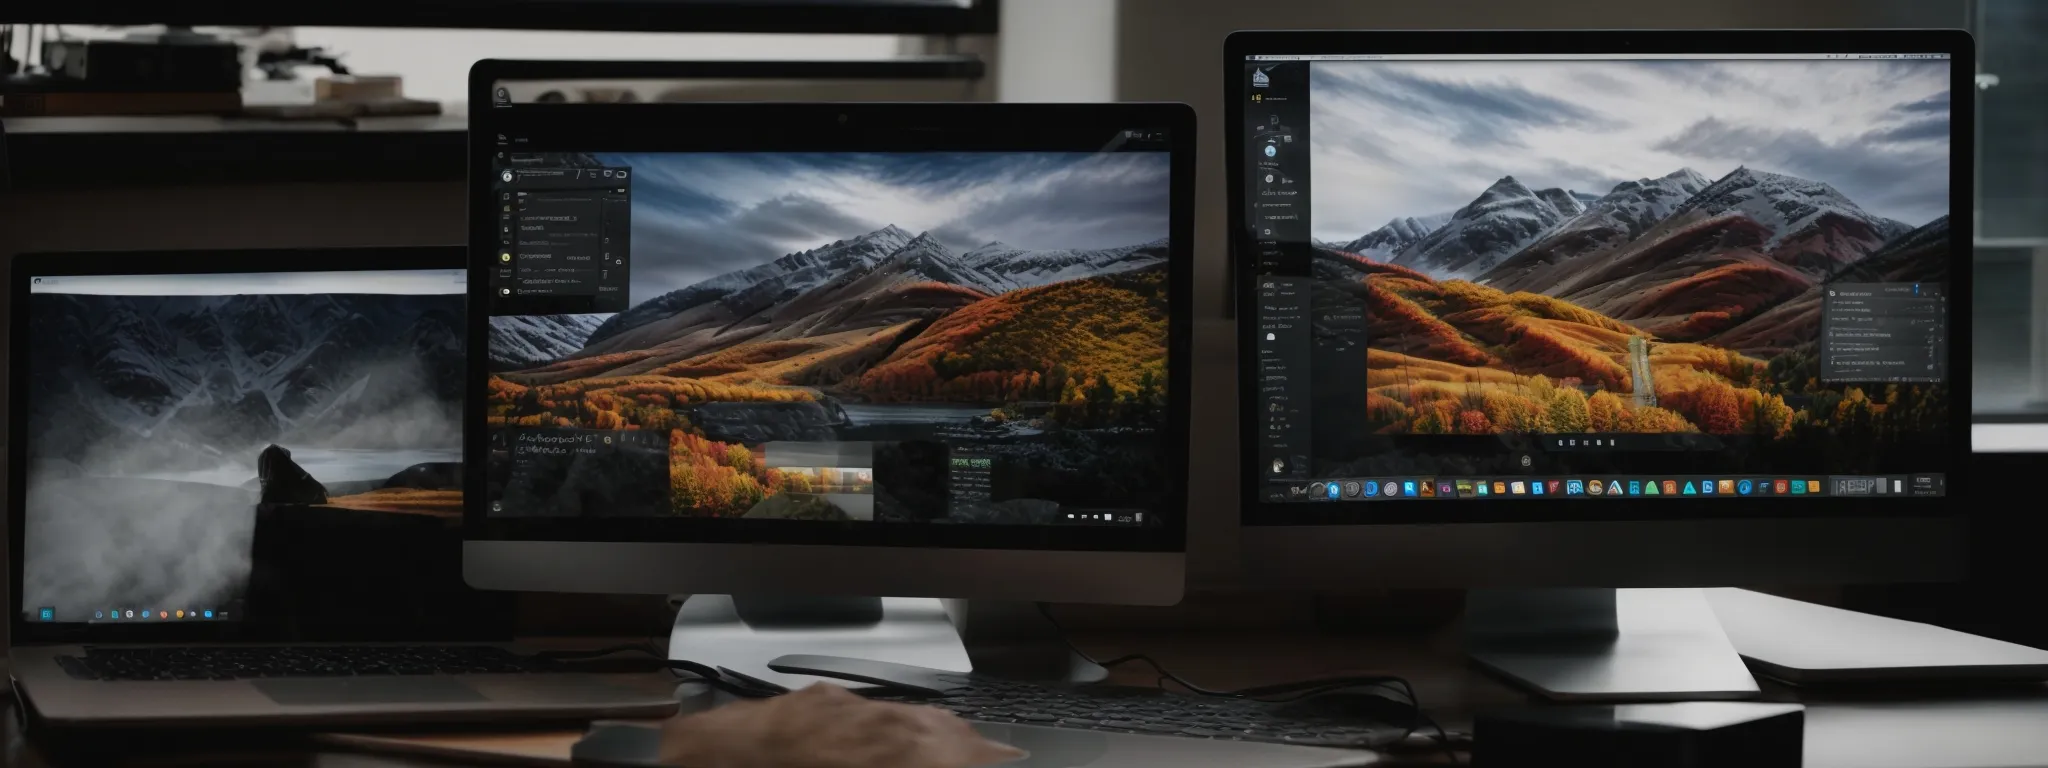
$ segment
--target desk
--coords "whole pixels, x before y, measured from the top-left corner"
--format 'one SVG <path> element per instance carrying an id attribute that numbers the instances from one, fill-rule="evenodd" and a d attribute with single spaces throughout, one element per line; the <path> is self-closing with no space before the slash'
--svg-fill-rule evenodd
<path id="1" fill-rule="evenodd" d="M 1144 631 L 1075 633 L 1081 648 L 1101 658 L 1141 650 L 1185 677 L 1212 687 L 1234 687 L 1347 672 L 1390 672 L 1408 677 L 1432 715 L 1450 729 L 1468 728 L 1474 711 L 1529 702 L 1521 693 L 1469 667 L 1460 655 L 1455 629 L 1424 636 L 1348 637 L 1262 630 L 1254 631 L 1175 633 Z M 2048 686 L 1998 697 L 1898 700 L 1868 697 L 1804 696 L 1798 690 L 1766 684 L 1766 699 L 1807 703 L 1806 768 L 2048 768 Z M 450 765 L 433 759 L 352 753 L 330 746 L 297 742 L 269 744 L 254 752 L 234 751 L 250 741 L 247 735 L 225 731 L 198 748 L 179 750 L 135 744 L 132 757 L 110 763 L 119 766 L 189 765 L 314 766 L 321 768 L 407 768 Z M 6 742 L 0 765 L 24 768 L 59 768 L 71 764 L 51 761 L 33 732 L 22 730 L 10 701 L 7 708 Z M 1113 670 L 1112 682 L 1151 686 L 1154 677 L 1139 664 Z"/>

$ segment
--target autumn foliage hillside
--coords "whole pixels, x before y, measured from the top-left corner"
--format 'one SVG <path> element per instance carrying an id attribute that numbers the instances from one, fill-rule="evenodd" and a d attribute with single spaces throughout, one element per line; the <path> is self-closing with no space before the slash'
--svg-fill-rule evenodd
<path id="1" fill-rule="evenodd" d="M 934 401 L 1000 404 L 1020 400 L 1073 403 L 1106 397 L 1156 396 L 1164 391 L 1167 331 L 1165 271 L 1146 269 L 1013 291 L 974 303 L 943 318 L 841 388 L 876 402 Z"/>
<path id="2" fill-rule="evenodd" d="M 1367 358 L 1368 411 L 1375 430 L 1392 433 L 1609 432 L 1703 432 L 1783 435 L 1793 427 L 1795 414 L 1766 372 L 1765 362 L 1729 350 L 1697 344 L 1664 342 L 1654 333 L 1561 299 L 1525 292 L 1509 293 L 1461 280 L 1435 281 L 1413 275 L 1371 274 L 1347 290 L 1362 298 L 1368 307 L 1368 335 L 1375 340 Z M 1629 351 L 1631 337 L 1644 339 L 1657 406 L 1637 404 Z"/>

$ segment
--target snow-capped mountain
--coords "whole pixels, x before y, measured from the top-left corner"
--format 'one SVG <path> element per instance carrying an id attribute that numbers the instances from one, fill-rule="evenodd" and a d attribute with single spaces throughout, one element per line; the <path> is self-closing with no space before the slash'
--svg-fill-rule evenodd
<path id="1" fill-rule="evenodd" d="M 647 302 L 603 323 L 571 359 L 590 359 L 605 372 L 641 373 L 747 343 L 809 339 L 875 340 L 875 335 L 922 327 L 959 308 L 1001 293 L 1055 282 L 1155 266 L 1166 259 L 1165 241 L 1097 250 L 1054 249 L 1025 251 L 994 242 L 959 255 L 929 232 L 913 236 L 892 225 L 863 236 L 779 259 L 767 269 L 742 270 Z M 532 382 L 590 374 L 580 368 L 525 373 Z M 742 278 L 760 276 L 760 282 L 741 287 Z M 616 353 L 624 363 L 599 359 Z"/>
<path id="2" fill-rule="evenodd" d="M 1853 262 L 1888 241 L 1911 230 L 1912 226 L 1868 213 L 1830 185 L 1816 181 L 1741 167 L 1711 184 L 1673 211 L 1673 217 L 1696 213 L 1708 217 L 1740 214 L 1774 233 L 1764 247 L 1777 260 L 1815 275 L 1824 275 L 1843 264 Z"/>
<path id="3" fill-rule="evenodd" d="M 1710 181 L 1688 167 L 1661 177 L 1622 182 L 1571 217 L 1483 276 L 1483 282 L 1503 290 L 1546 290 L 1557 282 L 1552 268 L 1586 254 L 1628 243 L 1671 215 L 1680 206 L 1708 185 Z"/>
<path id="4" fill-rule="evenodd" d="M 1098 250 L 1057 249 L 1041 250 L 1019 249 L 1000 242 L 991 242 L 961 255 L 960 262 L 1009 285 L 1011 289 L 1029 288 L 1072 279 L 1139 269 L 1162 263 L 1167 257 L 1168 241 L 1163 238 L 1149 243 Z"/>
<path id="5" fill-rule="evenodd" d="M 1471 203 L 1457 211 L 1445 225 L 1400 251 L 1392 262 L 1440 278 L 1479 276 L 1510 257 L 1569 216 L 1551 202 L 1510 175 L 1493 184 Z"/>
<path id="6" fill-rule="evenodd" d="M 1447 212 L 1419 217 L 1396 217 L 1381 227 L 1349 243 L 1331 245 L 1334 249 L 1354 253 L 1381 261 L 1390 260 L 1404 248 L 1426 237 L 1449 222 L 1456 212 Z"/>
<path id="7" fill-rule="evenodd" d="M 857 237 L 837 241 L 815 248 L 790 254 L 757 266 L 727 273 L 646 301 L 606 320 L 588 336 L 586 343 L 595 343 L 627 330 L 720 299 L 737 291 L 755 291 L 783 297 L 792 297 L 815 288 L 849 270 L 874 266 L 915 239 L 912 234 L 893 224 Z"/>
<path id="8" fill-rule="evenodd" d="M 38 372 L 31 392 L 37 407 L 30 424 L 39 455 L 72 459 L 115 438 L 148 436 L 147 447 L 190 454 L 191 461 L 205 460 L 288 435 L 307 443 L 333 440 L 353 420 L 417 401 L 439 403 L 452 419 L 461 399 L 462 337 L 458 331 L 461 296 L 311 295 L 168 297 L 37 295 L 29 315 L 39 342 L 25 355 Z"/>
<path id="9" fill-rule="evenodd" d="M 970 288 L 992 295 L 1016 288 L 1012 281 L 985 271 L 967 262 L 929 233 L 921 233 L 889 256 L 884 266 L 900 269 L 903 274 L 931 281 Z"/>
<path id="10" fill-rule="evenodd" d="M 1577 193 L 1559 188 L 1554 187 L 1536 191 L 1537 195 L 1550 204 L 1561 213 L 1568 217 L 1579 215 L 1586 209 L 1587 202 Z"/>
<path id="11" fill-rule="evenodd" d="M 1743 214 L 1776 234 L 1773 242 L 1779 241 L 1813 224 L 1823 216 L 1835 214 L 1867 222 L 1888 240 L 1911 229 L 1909 225 L 1869 214 L 1844 195 L 1826 183 L 1741 167 L 1711 184 L 1673 211 L 1676 215 L 1698 210 L 1712 216 L 1732 212 Z"/>
<path id="12" fill-rule="evenodd" d="M 580 351 L 610 314 L 559 314 L 539 316 L 504 316 L 491 318 L 490 360 L 494 367 L 511 370 L 535 367 L 556 361 Z"/>

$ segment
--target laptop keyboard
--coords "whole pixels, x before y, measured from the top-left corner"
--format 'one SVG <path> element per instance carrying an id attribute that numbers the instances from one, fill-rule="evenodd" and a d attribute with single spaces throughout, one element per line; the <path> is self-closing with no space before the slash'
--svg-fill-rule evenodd
<path id="1" fill-rule="evenodd" d="M 74 678 L 102 680 L 233 680 L 254 678 L 523 673 L 547 671 L 553 667 L 494 646 L 298 646 L 87 648 L 84 657 L 62 656 L 56 662 Z"/>
<path id="2" fill-rule="evenodd" d="M 1087 688 L 1068 690 L 961 675 L 944 678 L 959 687 L 947 689 L 947 697 L 905 699 L 947 710 L 969 721 L 1027 724 L 1077 729 L 1346 748 L 1374 748 L 1401 740 L 1411 729 L 1388 722 L 1405 706 L 1386 700 L 1386 712 L 1338 711 L 1320 705 L 1313 699 L 1288 704 L 1244 699 L 1187 696 L 1140 688 Z"/>

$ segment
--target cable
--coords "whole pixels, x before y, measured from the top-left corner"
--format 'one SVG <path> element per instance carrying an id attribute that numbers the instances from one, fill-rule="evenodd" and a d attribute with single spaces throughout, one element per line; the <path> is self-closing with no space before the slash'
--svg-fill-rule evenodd
<path id="1" fill-rule="evenodd" d="M 1046 603 L 1037 603 L 1040 613 L 1053 626 L 1073 653 L 1085 660 L 1106 668 L 1136 662 L 1145 664 L 1158 674 L 1155 684 L 1164 689 L 1169 682 L 1197 695 L 1220 698 L 1232 698 L 1271 703 L 1290 703 L 1351 688 L 1379 688 L 1405 696 L 1407 700 L 1399 703 L 1407 707 L 1410 717 L 1401 739 L 1405 740 L 1424 725 L 1430 726 L 1436 734 L 1433 738 L 1441 744 L 1452 763 L 1460 762 L 1446 730 L 1426 715 L 1412 685 L 1404 678 L 1388 675 L 1334 677 L 1248 687 L 1234 690 L 1212 690 L 1196 684 L 1174 673 L 1158 661 L 1143 653 L 1131 653 L 1099 661 L 1075 646 Z"/>

